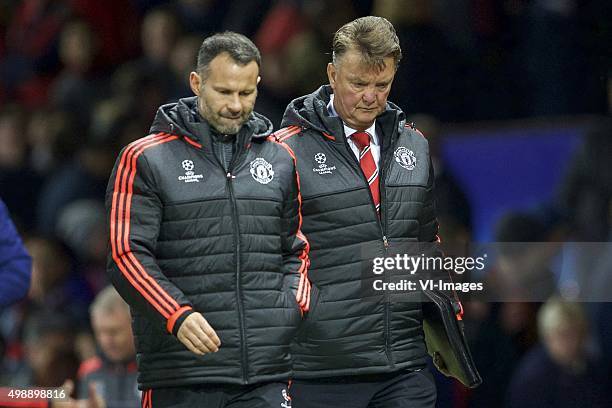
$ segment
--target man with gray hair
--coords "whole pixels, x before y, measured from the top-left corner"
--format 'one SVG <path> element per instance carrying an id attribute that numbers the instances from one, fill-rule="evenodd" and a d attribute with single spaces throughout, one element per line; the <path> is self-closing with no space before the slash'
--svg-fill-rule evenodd
<path id="1" fill-rule="evenodd" d="M 131 318 L 128 306 L 118 293 L 112 286 L 108 286 L 97 295 L 90 308 L 91 323 L 96 341 L 101 354 L 82 363 L 78 373 L 79 391 L 77 397 L 81 399 L 94 399 L 98 396 L 104 400 L 107 408 L 126 408 L 138 406 L 140 399 L 140 393 L 137 387 L 137 376 L 134 341 L 131 326 Z"/>
<path id="2" fill-rule="evenodd" d="M 341 27 L 334 36 L 332 61 L 327 65 L 328 83 L 311 94 L 292 101 L 287 108 L 277 137 L 293 151 L 296 157 L 304 208 L 302 229 L 310 243 L 312 294 L 311 306 L 293 347 L 294 379 L 290 391 L 294 408 L 353 407 L 389 407 L 432 408 L 437 400 L 433 377 L 426 367 L 427 355 L 423 332 L 420 301 L 390 303 L 381 298 L 364 300 L 362 291 L 363 277 L 360 265 L 372 264 L 372 257 L 387 254 L 390 246 L 410 242 L 436 242 L 438 228 L 433 205 L 433 174 L 427 140 L 406 119 L 400 108 L 387 100 L 402 53 L 394 27 L 385 18 L 369 16 L 357 19 Z"/>
<path id="3" fill-rule="evenodd" d="M 137 352 L 139 388 L 143 391 L 142 406 L 205 407 L 278 407 L 286 402 L 286 384 L 291 372 L 290 344 L 304 312 L 308 310 L 310 287 L 307 277 L 308 244 L 301 232 L 301 203 L 294 160 L 286 148 L 271 138 L 272 124 L 267 118 L 254 112 L 261 58 L 259 51 L 249 39 L 237 33 L 225 32 L 204 39 L 197 58 L 197 66 L 188 79 L 195 96 L 159 108 L 149 135 L 130 144 L 119 155 L 108 186 L 107 197 L 111 247 L 108 268 L 114 286 L 131 307 Z"/>

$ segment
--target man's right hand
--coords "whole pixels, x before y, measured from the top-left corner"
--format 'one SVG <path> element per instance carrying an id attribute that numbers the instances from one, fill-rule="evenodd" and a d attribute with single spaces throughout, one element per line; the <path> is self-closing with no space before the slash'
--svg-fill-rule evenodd
<path id="1" fill-rule="evenodd" d="M 201 313 L 194 312 L 187 317 L 181 325 L 176 336 L 189 350 L 198 355 L 202 355 L 213 352 L 217 352 L 221 343 L 217 335 L 213 329 L 208 323 Z"/>

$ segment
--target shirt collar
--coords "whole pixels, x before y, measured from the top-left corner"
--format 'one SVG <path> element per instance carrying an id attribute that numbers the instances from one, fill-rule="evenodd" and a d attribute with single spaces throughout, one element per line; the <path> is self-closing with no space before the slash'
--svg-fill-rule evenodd
<path id="1" fill-rule="evenodd" d="M 371 143 L 375 145 L 379 145 L 378 138 L 376 131 L 376 119 L 372 124 L 366 131 L 366 132 L 370 134 L 371 138 Z M 330 116 L 335 117 L 339 116 L 336 111 L 333 104 L 334 98 L 333 92 L 330 96 L 330 100 L 327 105 L 327 109 Z M 347 124 L 343 121 L 344 132 L 346 137 L 349 138 L 354 133 L 358 131 L 346 125 Z"/>

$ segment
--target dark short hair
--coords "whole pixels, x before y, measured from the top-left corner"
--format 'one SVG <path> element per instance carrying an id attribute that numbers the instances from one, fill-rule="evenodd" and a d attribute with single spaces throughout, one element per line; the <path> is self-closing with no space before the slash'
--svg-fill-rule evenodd
<path id="1" fill-rule="evenodd" d="M 398 37 L 392 24 L 386 18 L 375 16 L 365 16 L 352 21 L 342 26 L 334 35 L 332 49 L 332 54 L 334 65 L 348 50 L 354 50 L 360 53 L 363 58 L 364 62 L 370 66 L 384 67 L 384 58 L 392 56 L 396 69 L 401 59 L 402 55 Z"/>
<path id="2" fill-rule="evenodd" d="M 228 53 L 231 58 L 240 65 L 246 65 L 254 60 L 260 69 L 261 65 L 261 56 L 259 51 L 255 44 L 244 35 L 229 31 L 221 33 L 218 33 L 208 37 L 203 41 L 198 53 L 197 62 L 197 72 L 201 75 L 206 76 L 210 63 L 214 58 L 223 53 Z"/>

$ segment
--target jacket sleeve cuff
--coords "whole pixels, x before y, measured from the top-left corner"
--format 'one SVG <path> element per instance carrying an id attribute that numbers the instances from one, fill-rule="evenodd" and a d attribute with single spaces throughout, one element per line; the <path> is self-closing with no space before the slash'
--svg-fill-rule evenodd
<path id="1" fill-rule="evenodd" d="M 167 322 L 166 328 L 168 332 L 176 336 L 183 322 L 190 314 L 194 312 L 191 306 L 185 305 L 187 306 L 183 306 L 171 315 Z"/>

